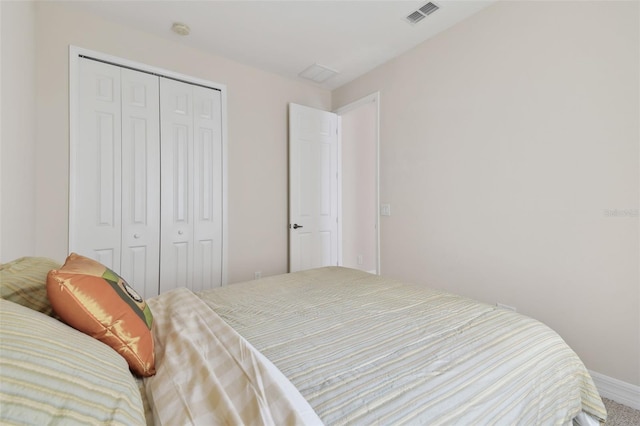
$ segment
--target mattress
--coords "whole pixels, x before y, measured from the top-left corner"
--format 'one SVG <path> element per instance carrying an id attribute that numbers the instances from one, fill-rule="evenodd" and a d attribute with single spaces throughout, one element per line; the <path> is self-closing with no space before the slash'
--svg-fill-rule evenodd
<path id="1" fill-rule="evenodd" d="M 557 333 L 538 321 L 523 315 L 454 295 L 346 268 L 329 267 L 266 278 L 199 293 L 195 303 L 203 314 L 218 318 L 238 336 L 236 340 L 257 353 L 249 359 L 262 359 L 284 376 L 324 424 L 568 424 L 582 411 L 604 422 L 606 412 L 591 378 L 582 362 Z M 162 295 L 157 298 L 170 305 L 171 295 Z M 310 423 L 294 416 L 291 423 Z M 155 300 L 148 301 L 156 317 Z M 162 359 L 157 359 L 156 368 L 162 368 Z M 298 410 L 294 404 L 286 409 Z M 195 393 L 186 388 L 184 394 Z M 266 423 L 257 419 L 254 424 Z"/>

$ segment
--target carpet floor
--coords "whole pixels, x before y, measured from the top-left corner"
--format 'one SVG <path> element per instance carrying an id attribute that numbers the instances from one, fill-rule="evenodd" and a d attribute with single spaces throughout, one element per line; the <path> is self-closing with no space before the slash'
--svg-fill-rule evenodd
<path id="1" fill-rule="evenodd" d="M 640 426 L 640 411 L 618 403 L 608 399 L 602 398 L 608 413 L 608 416 L 606 426 Z"/>

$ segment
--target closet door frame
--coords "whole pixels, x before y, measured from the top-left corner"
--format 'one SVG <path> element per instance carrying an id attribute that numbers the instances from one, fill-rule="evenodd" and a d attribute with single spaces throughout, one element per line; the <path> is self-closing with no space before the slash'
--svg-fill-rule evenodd
<path id="1" fill-rule="evenodd" d="M 213 89 L 220 91 L 221 99 L 222 157 L 222 236 L 221 283 L 225 286 L 228 282 L 228 150 L 227 127 L 227 89 L 225 85 L 133 61 L 76 46 L 70 44 L 69 49 L 69 113 L 70 119 L 69 126 L 69 153 L 70 157 L 69 180 L 69 252 L 74 238 L 72 224 L 76 221 L 74 207 L 76 203 L 75 196 L 76 190 L 75 185 L 78 172 L 74 166 L 76 162 L 71 158 L 79 143 L 79 132 L 80 118 L 78 105 L 79 93 L 79 61 L 81 57 L 86 57 L 118 66 L 132 69 Z"/>

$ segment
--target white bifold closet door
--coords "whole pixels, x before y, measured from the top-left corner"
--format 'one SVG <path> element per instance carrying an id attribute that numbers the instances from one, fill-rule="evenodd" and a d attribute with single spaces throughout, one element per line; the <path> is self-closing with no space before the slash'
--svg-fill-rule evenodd
<path id="1" fill-rule="evenodd" d="M 129 282 L 138 286 L 139 291 L 146 296 L 158 294 L 160 236 L 158 230 L 162 221 L 159 214 L 160 198 L 160 148 L 158 143 L 160 136 L 158 111 L 159 95 L 157 77 L 144 73 L 122 68 L 121 72 L 122 84 L 122 171 L 121 175 L 122 189 L 122 232 L 120 273 Z"/>
<path id="2" fill-rule="evenodd" d="M 159 96 L 158 78 L 152 75 L 90 60 L 83 59 L 80 63 L 79 140 L 72 153 L 72 167 L 75 172 L 71 184 L 73 201 L 70 228 L 70 250 L 95 259 L 122 275 L 140 293 L 146 296 L 158 294 L 159 269 L 160 187 L 159 116 L 158 112 Z"/>
<path id="3" fill-rule="evenodd" d="M 82 59 L 80 64 L 78 113 L 79 117 L 79 142 L 75 147 L 71 147 L 70 212 L 70 250 L 95 259 L 114 270 L 120 270 L 121 246 L 121 116 L 121 107 L 120 68 Z"/>
<path id="4" fill-rule="evenodd" d="M 161 145 L 162 209 L 160 272 L 160 292 L 175 288 L 177 283 L 196 291 L 208 288 L 210 282 L 220 283 L 221 275 L 222 183 L 222 156 L 220 91 L 161 78 L 161 125 L 162 141 Z"/>
<path id="5" fill-rule="evenodd" d="M 78 141 L 71 151 L 70 250 L 94 258 L 120 274 L 130 284 L 146 298 L 183 285 L 195 291 L 220 286 L 222 281 L 222 159 L 221 99 L 219 91 L 83 58 L 80 62 L 78 106 Z"/>

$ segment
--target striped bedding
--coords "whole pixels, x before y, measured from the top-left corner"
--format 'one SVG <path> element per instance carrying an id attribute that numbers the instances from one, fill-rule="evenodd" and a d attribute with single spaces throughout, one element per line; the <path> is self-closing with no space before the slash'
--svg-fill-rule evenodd
<path id="1" fill-rule="evenodd" d="M 154 422 L 155 426 L 194 425 L 275 425 L 317 424 L 321 423 L 310 406 L 278 370 L 235 331 L 186 288 L 179 288 L 148 301 L 155 318 L 153 330 L 156 346 L 156 375 L 144 379 L 147 396 L 152 403 Z"/>
<path id="2" fill-rule="evenodd" d="M 145 421 L 139 390 L 125 360 L 108 346 L 48 316 L 10 301 L 0 299 L 0 425 L 45 425 L 52 424 L 75 425 L 144 425 Z"/>
<path id="3" fill-rule="evenodd" d="M 570 424 L 573 418 L 585 412 L 596 419 L 606 420 L 606 411 L 586 369 L 578 357 L 555 332 L 539 322 L 516 313 L 456 296 L 344 268 L 330 267 L 267 278 L 200 293 L 201 299 L 221 318 L 277 367 L 306 399 L 323 423 L 332 425 L 351 424 Z"/>
<path id="4" fill-rule="evenodd" d="M 52 307 L 47 295 L 45 283 L 47 274 L 51 269 L 57 269 L 62 265 L 50 259 L 41 257 L 23 257 L 10 262 L 0 265 L 0 298 L 13 302 L 50 316 L 54 316 Z"/>

